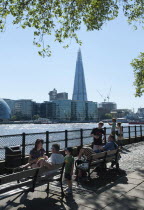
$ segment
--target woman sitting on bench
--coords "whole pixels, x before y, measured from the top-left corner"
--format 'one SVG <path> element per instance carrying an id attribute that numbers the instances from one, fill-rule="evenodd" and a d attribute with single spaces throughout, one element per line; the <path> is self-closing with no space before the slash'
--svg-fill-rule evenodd
<path id="1" fill-rule="evenodd" d="M 43 161 L 43 160 L 47 160 L 48 158 L 45 154 L 45 150 L 43 149 L 43 145 L 44 141 L 41 139 L 37 139 L 35 143 L 35 147 L 30 151 L 30 155 L 28 161 L 29 162 L 25 165 L 23 165 L 19 168 L 25 168 L 31 166 L 29 167 L 34 168 L 41 167 L 41 165 Z"/>

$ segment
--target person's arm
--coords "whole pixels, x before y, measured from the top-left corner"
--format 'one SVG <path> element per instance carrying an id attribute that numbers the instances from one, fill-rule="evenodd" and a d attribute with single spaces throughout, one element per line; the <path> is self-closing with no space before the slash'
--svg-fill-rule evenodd
<path id="1" fill-rule="evenodd" d="M 48 160 L 48 156 L 47 156 L 44 154 L 43 156 L 45 160 Z"/>
<path id="2" fill-rule="evenodd" d="M 30 154 L 28 161 L 28 163 L 32 164 L 37 162 L 37 159 L 32 159 L 32 156 Z"/>
<path id="3" fill-rule="evenodd" d="M 120 128 L 120 134 L 122 135 L 123 134 L 123 130 L 121 126 Z"/>
<path id="4" fill-rule="evenodd" d="M 96 139 L 100 138 L 99 137 L 99 135 L 96 135 L 92 134 L 90 135 Z"/>
<path id="5" fill-rule="evenodd" d="M 74 163 L 72 166 L 71 173 L 71 177 L 73 175 Z"/>
<path id="6" fill-rule="evenodd" d="M 94 128 L 91 132 L 91 136 L 94 137 Z"/>
<path id="7" fill-rule="evenodd" d="M 103 151 L 107 150 L 108 146 L 108 143 L 107 143 L 103 146 L 102 147 L 102 151 Z"/>
<path id="8" fill-rule="evenodd" d="M 84 151 L 83 147 L 80 151 L 78 156 L 78 160 L 80 160 L 84 152 Z"/>
<path id="9" fill-rule="evenodd" d="M 99 150 L 102 151 L 104 151 L 104 147 L 103 146 L 99 146 Z"/>
<path id="10" fill-rule="evenodd" d="M 103 131 L 103 135 L 102 133 L 103 137 L 103 140 L 105 140 L 106 136 L 106 134 L 104 130 Z"/>

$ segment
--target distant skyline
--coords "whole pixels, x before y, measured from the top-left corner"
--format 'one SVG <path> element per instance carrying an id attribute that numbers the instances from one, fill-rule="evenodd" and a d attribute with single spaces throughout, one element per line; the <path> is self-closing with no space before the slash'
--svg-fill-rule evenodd
<path id="1" fill-rule="evenodd" d="M 31 99 L 37 102 L 41 102 L 49 100 L 48 93 L 55 88 L 60 92 L 68 92 L 69 96 L 69 99 L 72 99 L 77 53 L 79 46 L 72 40 L 69 49 L 63 49 L 62 45 L 53 41 L 53 37 L 48 37 L 49 43 L 51 45 L 52 55 L 53 56 L 42 59 L 37 53 L 38 49 L 33 44 L 33 29 L 26 29 L 24 30 L 12 25 L 8 24 L 6 31 L 4 33 L 0 33 L 0 89 L 1 91 L 0 98 L 19 99 Z M 107 96 L 111 87 L 110 101 L 116 102 L 119 108 L 124 108 L 135 109 L 135 111 L 140 107 L 144 107 L 144 95 L 140 98 L 134 98 L 135 88 L 133 85 L 134 79 L 133 70 L 129 63 L 138 56 L 140 52 L 144 50 L 144 30 L 140 29 L 135 31 L 126 21 L 122 14 L 116 19 L 104 25 L 101 31 L 86 32 L 84 25 L 78 33 L 80 39 L 82 40 L 83 44 L 80 48 L 82 53 L 88 100 L 100 103 L 103 100 L 98 91 L 105 97 Z"/>

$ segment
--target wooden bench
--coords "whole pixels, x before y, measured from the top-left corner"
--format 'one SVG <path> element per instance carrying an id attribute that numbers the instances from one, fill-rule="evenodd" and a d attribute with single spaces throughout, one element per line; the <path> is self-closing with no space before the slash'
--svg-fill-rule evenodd
<path id="1" fill-rule="evenodd" d="M 78 165 L 76 160 L 76 173 L 78 178 L 78 170 L 84 171 L 88 173 L 88 179 L 92 178 L 90 177 L 93 172 L 96 171 L 97 168 L 102 166 L 102 170 L 105 171 L 107 167 L 107 163 L 111 163 L 112 166 L 116 165 L 116 169 L 119 169 L 119 150 L 117 149 L 115 150 L 107 151 L 99 153 L 98 153 L 91 155 L 91 157 L 89 161 L 82 161 L 82 163 Z M 78 180 L 79 182 L 79 179 Z"/>
<path id="2" fill-rule="evenodd" d="M 62 181 L 63 174 L 64 168 L 64 164 L 60 165 L 56 165 L 58 166 L 54 168 L 54 171 L 49 171 L 50 172 L 49 174 L 45 174 L 46 171 L 48 171 L 46 168 L 42 168 L 28 169 L 23 171 L 10 174 L 6 175 L 1 175 L 0 178 L 0 200 L 15 194 L 17 194 L 19 195 L 12 200 L 13 201 L 23 194 L 23 193 L 34 192 L 36 186 L 37 187 L 46 184 L 47 184 L 46 194 L 49 195 L 49 183 L 57 181 L 60 183 L 61 192 L 61 196 L 63 199 L 64 195 Z M 52 194 L 57 194 L 57 189 L 54 193 L 53 191 Z"/>

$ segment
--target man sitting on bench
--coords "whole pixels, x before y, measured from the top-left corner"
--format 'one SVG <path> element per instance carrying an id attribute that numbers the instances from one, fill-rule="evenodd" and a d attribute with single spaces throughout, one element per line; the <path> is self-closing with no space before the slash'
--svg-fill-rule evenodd
<path id="1" fill-rule="evenodd" d="M 114 136 L 113 135 L 109 135 L 108 140 L 108 142 L 103 146 L 99 147 L 99 149 L 94 151 L 93 150 L 92 148 L 88 147 L 83 147 L 80 151 L 78 156 L 78 160 L 81 159 L 82 156 L 86 156 L 84 157 L 88 160 L 90 160 L 91 156 L 92 155 L 96 153 L 103 152 L 101 151 L 106 151 L 118 149 L 118 145 L 114 142 L 115 140 Z"/>
<path id="2" fill-rule="evenodd" d="M 108 151 L 114 150 L 118 149 L 118 145 L 113 141 L 115 141 L 115 137 L 113 135 L 109 135 L 108 140 L 108 141 L 105 145 L 100 147 L 100 150 L 96 150 L 95 152 Z"/>
<path id="3" fill-rule="evenodd" d="M 53 144 L 51 150 L 52 148 L 52 153 L 51 155 L 47 160 L 43 159 L 44 160 L 39 160 L 38 163 L 40 162 L 40 167 L 44 167 L 43 166 L 50 170 L 56 169 L 55 168 L 55 166 L 58 165 L 62 165 L 64 162 L 64 157 L 63 155 L 59 153 L 60 148 L 58 144 Z"/>

